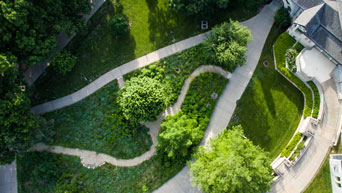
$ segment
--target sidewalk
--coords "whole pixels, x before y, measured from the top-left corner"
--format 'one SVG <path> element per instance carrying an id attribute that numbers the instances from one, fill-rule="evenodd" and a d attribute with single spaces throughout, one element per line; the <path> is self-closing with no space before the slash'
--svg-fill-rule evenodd
<path id="1" fill-rule="evenodd" d="M 228 84 L 220 97 L 216 107 L 211 117 L 209 125 L 205 132 L 205 136 L 202 141 L 202 145 L 208 142 L 210 138 L 215 136 L 227 127 L 236 106 L 236 102 L 242 95 L 251 78 L 259 60 L 263 47 L 269 32 L 273 24 L 273 17 L 276 11 L 281 5 L 279 1 L 274 0 L 271 4 L 266 6 L 258 15 L 247 21 L 242 23 L 250 29 L 252 33 L 253 39 L 248 45 L 247 64 L 235 70 Z M 192 186 L 190 182 L 190 177 L 188 172 L 189 168 L 187 166 L 175 176 L 154 192 L 157 193 L 187 193 L 200 192 L 197 188 Z"/>
<path id="2" fill-rule="evenodd" d="M 32 66 L 24 73 L 24 77 L 28 84 L 31 85 L 38 79 L 40 75 L 44 72 L 47 67 L 50 60 L 53 56 L 52 56 L 40 64 Z M 69 37 L 63 32 L 61 32 L 57 37 L 57 50 L 59 51 L 63 49 L 72 39 L 76 34 L 75 34 L 70 37 Z M 83 16 L 86 21 L 88 21 L 91 17 L 91 16 L 95 14 L 96 12 L 101 6 L 105 1 L 106 0 L 92 0 L 90 1 L 92 4 L 92 9 L 90 13 L 86 15 Z"/>
<path id="3" fill-rule="evenodd" d="M 14 160 L 12 164 L 4 165 L 0 165 L 0 192 L 3 193 L 17 193 L 18 191 L 17 182 L 17 178 L 16 163 Z"/>

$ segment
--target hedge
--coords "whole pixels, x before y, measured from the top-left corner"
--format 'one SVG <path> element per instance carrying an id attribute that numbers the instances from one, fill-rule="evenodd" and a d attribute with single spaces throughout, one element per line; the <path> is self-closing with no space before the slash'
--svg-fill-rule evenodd
<path id="1" fill-rule="evenodd" d="M 281 155 L 281 156 L 288 157 L 294 149 L 300 140 L 302 136 L 301 133 L 297 132 L 294 137 L 293 137 L 288 145 L 282 150 Z"/>
<path id="2" fill-rule="evenodd" d="M 312 90 L 314 94 L 314 103 L 312 117 L 317 119 L 318 117 L 319 112 L 320 108 L 320 95 L 317 87 L 314 83 L 313 81 L 308 81 L 307 83 L 309 84 L 312 89 Z"/>
<path id="3" fill-rule="evenodd" d="M 295 151 L 290 158 L 291 161 L 294 161 L 296 157 L 300 154 L 301 150 L 304 149 L 305 145 L 304 146 L 305 142 L 304 140 L 300 142 L 297 147 Z"/>
<path id="4" fill-rule="evenodd" d="M 296 42 L 291 36 L 286 33 L 282 33 L 278 38 L 274 45 L 274 53 L 276 60 L 276 65 L 278 69 L 281 73 L 295 84 L 304 94 L 305 100 L 305 104 L 303 116 L 307 117 L 311 115 L 313 105 L 312 92 L 305 84 L 302 80 L 297 77 L 291 72 L 286 68 L 285 57 L 286 50 L 292 47 Z M 297 43 L 296 49 L 301 49 L 304 47 L 302 46 L 298 46 L 301 44 Z"/>

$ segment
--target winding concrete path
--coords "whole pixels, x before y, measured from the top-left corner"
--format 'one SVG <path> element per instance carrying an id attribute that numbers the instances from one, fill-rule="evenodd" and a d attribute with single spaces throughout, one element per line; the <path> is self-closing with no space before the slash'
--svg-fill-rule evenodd
<path id="1" fill-rule="evenodd" d="M 152 122 L 141 123 L 150 129 L 149 133 L 151 136 L 153 143 L 149 151 L 146 152 L 140 156 L 136 157 L 137 158 L 122 160 L 124 159 L 117 159 L 109 155 L 92 151 L 85 150 L 72 148 L 67 148 L 59 146 L 49 146 L 41 143 L 34 146 L 31 150 L 38 151 L 45 151 L 80 157 L 82 164 L 86 167 L 90 168 L 94 168 L 103 165 L 104 163 L 108 163 L 117 166 L 127 167 L 132 166 L 136 166 L 149 159 L 155 154 L 157 143 L 158 145 L 157 137 L 159 133 L 162 120 L 169 115 L 173 115 L 177 113 L 180 109 L 181 105 L 185 98 L 187 92 L 190 86 L 191 81 L 202 73 L 210 72 L 219 74 L 223 76 L 227 79 L 231 77 L 231 74 L 220 67 L 215 66 L 211 65 L 204 65 L 197 68 L 185 81 L 176 102 L 173 106 L 167 108 L 164 112 L 159 115 L 156 121 Z"/>
<path id="2" fill-rule="evenodd" d="M 45 70 L 48 66 L 49 62 L 54 55 L 50 56 L 49 57 L 49 58 L 41 63 L 42 64 L 35 65 L 29 68 L 24 74 L 25 79 L 28 84 L 31 85 L 34 83 Z M 73 38 L 76 34 L 74 34 L 70 37 L 68 36 L 63 32 L 61 32 L 57 37 L 57 51 L 59 51 L 63 49 Z M 90 0 L 92 10 L 89 14 L 83 15 L 84 19 L 87 21 L 91 18 L 102 5 L 105 1 L 106 0 Z"/>
<path id="3" fill-rule="evenodd" d="M 277 9 L 281 7 L 280 1 L 273 0 L 272 3 L 264 7 L 262 11 L 256 16 L 242 23 L 250 29 L 252 33 L 253 39 L 248 45 L 247 64 L 235 70 L 228 84 L 220 97 L 218 102 L 212 115 L 207 130 L 206 128 L 205 136 L 202 141 L 202 145 L 206 144 L 209 140 L 227 127 L 236 106 L 236 102 L 240 99 L 254 72 L 261 54 L 265 42 L 269 32 L 273 24 L 273 17 Z M 192 186 L 190 181 L 189 168 L 187 166 L 175 176 L 154 192 L 157 193 L 189 193 L 200 192 L 196 187 Z"/>
<path id="4" fill-rule="evenodd" d="M 81 89 L 71 94 L 58 99 L 54 100 L 32 107 L 31 110 L 36 114 L 41 114 L 62 108 L 75 103 L 85 98 L 101 88 L 110 82 L 116 79 L 121 80 L 124 75 L 137 69 L 144 67 L 161 59 L 197 45 L 205 40 L 206 33 L 204 33 L 181 41 L 157 50 L 151 53 L 131 61 L 112 70 L 106 73 L 88 85 Z"/>

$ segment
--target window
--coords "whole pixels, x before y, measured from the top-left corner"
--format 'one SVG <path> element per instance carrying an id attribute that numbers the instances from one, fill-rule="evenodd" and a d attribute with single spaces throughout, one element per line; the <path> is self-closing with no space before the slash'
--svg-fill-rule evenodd
<path id="1" fill-rule="evenodd" d="M 341 180 L 341 178 L 340 177 L 336 177 L 336 179 L 339 183 Z"/>
<path id="2" fill-rule="evenodd" d="M 337 183 L 337 185 L 340 189 L 341 188 L 341 184 L 339 183 Z"/>

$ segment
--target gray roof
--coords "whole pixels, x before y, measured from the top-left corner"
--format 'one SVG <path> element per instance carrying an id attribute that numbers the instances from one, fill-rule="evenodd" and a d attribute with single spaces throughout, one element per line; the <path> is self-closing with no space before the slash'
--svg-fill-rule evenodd
<path id="1" fill-rule="evenodd" d="M 304 10 L 302 14 L 304 13 L 303 17 L 297 23 L 302 25 L 306 27 L 307 34 L 317 45 L 323 49 L 328 52 L 328 54 L 341 64 L 342 64 L 342 31 L 339 13 L 328 5 L 323 3 L 323 6 L 317 6 L 310 9 Z M 308 23 L 307 21 L 311 16 L 311 19 Z M 315 11 L 316 13 L 313 17 L 312 15 Z M 300 15 L 297 19 L 301 17 Z"/>
<path id="2" fill-rule="evenodd" d="M 306 9 L 311 8 L 320 4 L 324 2 L 321 0 L 294 0 L 295 3 L 303 9 Z"/>
<path id="3" fill-rule="evenodd" d="M 316 15 L 321 9 L 324 5 L 323 2 L 322 4 L 315 6 L 311 8 L 305 10 L 298 16 L 294 22 L 295 23 L 296 23 L 303 26 L 307 26 L 309 23 Z"/>

